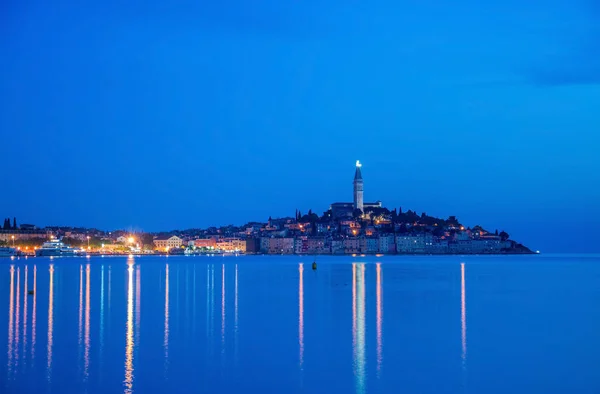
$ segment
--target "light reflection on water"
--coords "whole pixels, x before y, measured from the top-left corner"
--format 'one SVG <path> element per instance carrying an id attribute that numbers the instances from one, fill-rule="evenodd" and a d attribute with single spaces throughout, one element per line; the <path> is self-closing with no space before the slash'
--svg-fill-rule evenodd
<path id="1" fill-rule="evenodd" d="M 526 320 L 533 314 L 539 319 L 549 319 L 544 306 L 553 293 L 528 293 L 528 304 L 538 306 L 517 316 L 515 311 L 525 311 L 513 292 L 490 295 L 490 271 L 522 269 L 522 265 L 494 266 L 469 262 L 469 306 L 467 310 L 467 263 L 447 260 L 441 265 L 402 264 L 403 259 L 342 263 L 320 262 L 318 271 L 305 270 L 305 265 L 293 257 L 273 258 L 264 263 L 261 257 L 221 261 L 211 258 L 178 258 L 171 256 L 166 264 L 164 259 L 140 257 L 127 259 L 91 257 L 84 266 L 74 259 L 35 259 L 36 265 L 18 259 L 0 268 L 3 286 L 0 301 L 9 308 L 0 327 L 7 327 L 6 360 L 0 360 L 7 367 L 0 380 L 1 392 L 175 392 L 178 387 L 206 387 L 209 392 L 236 393 L 243 387 L 260 392 L 277 385 L 287 392 L 354 392 L 358 394 L 396 391 L 433 393 L 427 382 L 443 383 L 449 392 L 499 392 L 507 386 L 486 386 L 488 380 L 473 378 L 492 358 L 477 349 L 485 339 L 480 332 L 492 332 L 495 341 L 508 337 L 515 341 L 521 331 L 512 331 L 510 336 L 497 335 L 493 327 L 512 330 L 515 325 L 502 325 L 502 311 Z M 555 280 L 553 286 L 562 286 L 561 295 L 586 299 L 582 289 L 596 289 L 587 271 L 574 281 Z M 571 329 L 578 330 L 574 322 L 595 324 L 565 309 Z M 595 383 L 592 372 L 579 362 L 578 370 L 591 386 Z M 514 345 L 504 341 L 501 346 L 485 345 L 498 356 L 500 350 Z M 522 270 L 514 278 L 539 276 L 541 272 Z M 537 342 L 532 336 L 518 344 L 523 348 Z M 495 303 L 494 313 L 481 315 L 491 301 Z M 472 335 L 467 346 L 467 311 Z M 554 382 L 557 389 L 537 392 L 555 392 L 566 387 Z M 534 282 L 514 282 L 526 289 Z M 563 353 L 571 362 L 578 363 L 573 354 Z M 141 320 L 141 298 L 144 297 L 144 321 Z M 34 364 L 36 353 L 47 360 Z M 549 368 L 548 360 L 534 360 Z M 525 360 L 511 360 L 522 368 Z M 593 339 L 587 338 L 591 349 L 595 350 Z M 507 281 L 493 283 L 498 289 Z M 466 375 L 467 353 L 470 371 Z M 44 335 L 36 337 L 38 327 Z"/>
<path id="2" fill-rule="evenodd" d="M 9 311 L 9 315 L 8 322 L 9 320 L 8 329 L 8 353 L 7 360 L 8 358 L 7 369 L 8 378 L 12 378 L 13 349 L 13 329 L 14 323 L 13 319 L 14 313 L 14 274 L 15 270 L 13 264 L 10 267 L 10 282 Z"/>
<path id="3" fill-rule="evenodd" d="M 37 305 L 37 267 L 35 264 L 33 267 L 33 297 L 32 320 L 31 330 L 32 330 L 31 336 L 32 340 L 31 345 L 31 355 L 32 365 L 35 358 L 36 338 L 36 327 Z"/>
<path id="4" fill-rule="evenodd" d="M 24 269 L 25 273 L 23 293 L 23 301 L 24 305 L 23 310 L 23 349 L 22 354 L 25 359 L 27 352 L 27 329 L 28 297 L 28 266 L 25 266 Z"/>
<path id="5" fill-rule="evenodd" d="M 84 380 L 87 380 L 89 376 L 90 350 L 90 290 L 90 264 L 86 264 L 86 280 L 85 285 L 86 289 L 85 302 L 85 314 L 84 355 Z"/>
<path id="6" fill-rule="evenodd" d="M 127 312 L 126 335 L 125 366 L 125 379 L 124 377 L 125 392 L 129 393 L 133 392 L 134 369 L 133 360 L 134 341 L 133 312 L 134 303 L 133 296 L 134 292 L 133 283 L 134 263 L 133 258 L 129 258 L 127 271 L 128 273 L 127 296 Z"/>
<path id="7" fill-rule="evenodd" d="M 164 364 L 165 374 L 168 369 L 169 349 L 169 264 L 167 263 L 165 267 L 165 296 L 164 319 L 164 338 L 163 342 L 164 352 Z"/>
<path id="8" fill-rule="evenodd" d="M 462 351 L 461 356 L 464 369 L 466 367 L 467 351 L 467 332 L 466 309 L 466 292 L 465 269 L 465 264 L 461 263 L 460 268 L 461 266 L 461 339 Z"/>
<path id="9" fill-rule="evenodd" d="M 49 269 L 49 291 L 48 314 L 48 320 L 47 343 L 47 378 L 49 382 L 51 381 L 52 369 L 52 362 L 53 340 L 53 334 L 54 322 L 53 318 L 54 310 L 54 264 L 50 264 Z"/>
<path id="10" fill-rule="evenodd" d="M 17 370 L 19 362 L 19 341 L 20 335 L 19 337 L 20 309 L 20 268 L 21 267 L 17 268 L 16 291 L 16 300 L 15 323 L 15 331 L 14 338 L 15 336 L 14 347 L 14 369 Z"/>
<path id="11" fill-rule="evenodd" d="M 299 317 L 298 327 L 299 349 L 299 365 L 301 370 L 303 369 L 304 357 L 304 297 L 303 274 L 304 269 L 303 267 L 303 263 L 299 263 L 298 269 L 299 271 L 299 286 L 298 284 L 299 292 L 298 290 L 299 298 Z"/>
<path id="12" fill-rule="evenodd" d="M 365 302 L 365 263 L 353 263 L 353 304 L 354 308 L 353 315 L 355 319 L 353 323 L 354 365 L 354 371 L 356 383 L 356 392 L 360 394 L 365 393 L 366 375 L 366 349 L 365 326 L 365 317 L 366 313 Z"/>
<path id="13" fill-rule="evenodd" d="M 383 301 L 382 278 L 382 272 L 381 263 L 376 263 L 376 308 L 377 312 L 376 316 L 377 350 L 377 374 L 378 378 L 381 377 L 381 373 L 383 360 Z"/>

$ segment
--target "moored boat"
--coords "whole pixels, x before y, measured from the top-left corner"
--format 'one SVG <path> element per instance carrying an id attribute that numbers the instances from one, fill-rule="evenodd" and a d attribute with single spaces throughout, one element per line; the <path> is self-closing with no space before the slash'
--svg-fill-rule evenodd
<path id="1" fill-rule="evenodd" d="M 10 257 L 15 256 L 17 255 L 17 251 L 15 248 L 7 247 L 0 247 L 0 257 Z"/>
<path id="2" fill-rule="evenodd" d="M 82 250 L 77 248 L 74 248 L 64 244 L 61 240 L 55 239 L 51 239 L 50 241 L 44 242 L 40 248 L 36 250 L 36 256 L 39 257 L 50 256 L 54 257 L 63 256 L 79 256 L 84 254 Z"/>

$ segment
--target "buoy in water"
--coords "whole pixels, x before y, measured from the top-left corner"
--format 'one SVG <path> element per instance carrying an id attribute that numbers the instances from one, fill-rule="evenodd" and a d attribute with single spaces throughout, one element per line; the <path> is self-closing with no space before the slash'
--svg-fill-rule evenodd
<path id="1" fill-rule="evenodd" d="M 312 264 L 312 269 L 315 270 L 317 269 L 317 264 L 318 263 L 314 262 Z"/>

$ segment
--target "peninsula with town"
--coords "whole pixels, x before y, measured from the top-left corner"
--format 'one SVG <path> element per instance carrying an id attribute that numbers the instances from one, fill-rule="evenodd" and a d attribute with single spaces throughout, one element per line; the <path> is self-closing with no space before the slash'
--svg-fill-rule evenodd
<path id="1" fill-rule="evenodd" d="M 506 231 L 490 230 L 477 225 L 470 227 L 462 223 L 454 216 L 439 218 L 409 210 L 385 208 L 381 201 L 364 202 L 364 183 L 361 163 L 357 160 L 354 172 L 352 202 L 334 202 L 320 215 L 310 210 L 306 212 L 296 211 L 294 216 L 279 218 L 269 217 L 265 222 L 250 222 L 240 226 L 211 227 L 204 229 L 176 230 L 156 233 L 130 232 L 124 230 L 104 231 L 91 228 L 52 226 L 41 228 L 31 224 L 17 224 L 17 220 L 6 218 L 0 232 L 0 247 L 13 250 L 16 254 L 33 255 L 49 241 L 59 240 L 70 248 L 75 248 L 83 254 L 217 254 L 329 254 L 333 255 L 376 254 L 417 254 L 421 255 L 466 254 L 533 254 L 530 249 L 512 239 Z"/>

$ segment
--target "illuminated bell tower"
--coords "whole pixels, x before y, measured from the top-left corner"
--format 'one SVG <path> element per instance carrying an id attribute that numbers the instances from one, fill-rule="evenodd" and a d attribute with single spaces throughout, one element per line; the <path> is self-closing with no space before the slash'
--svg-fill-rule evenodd
<path id="1" fill-rule="evenodd" d="M 363 180 L 361 170 L 362 164 L 357 159 L 356 164 L 356 169 L 353 183 L 354 187 L 354 209 L 360 209 L 364 214 L 363 205 Z"/>

